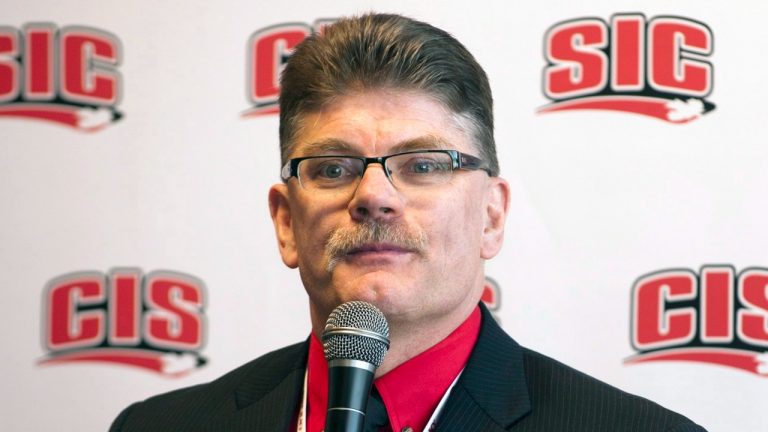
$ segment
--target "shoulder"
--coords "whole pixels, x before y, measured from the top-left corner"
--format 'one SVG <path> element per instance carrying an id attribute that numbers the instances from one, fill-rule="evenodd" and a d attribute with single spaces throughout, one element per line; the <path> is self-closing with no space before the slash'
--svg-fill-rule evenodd
<path id="1" fill-rule="evenodd" d="M 532 407 L 530 419 L 543 424 L 557 422 L 563 425 L 590 424 L 606 430 L 639 431 L 704 431 L 704 429 L 683 416 L 642 397 L 630 394 L 535 351 L 522 347 L 525 373 Z"/>
<path id="2" fill-rule="evenodd" d="M 518 344 L 497 324 L 482 303 L 483 319 L 480 335 L 465 370 L 466 379 L 464 385 L 473 400 L 483 407 L 496 423 L 505 427 L 515 426 L 512 431 L 569 431 L 573 430 L 639 432 L 705 432 L 702 428 L 683 416 L 646 399 L 623 391 L 551 358 Z"/>
<path id="3" fill-rule="evenodd" d="M 306 342 L 296 344 L 268 353 L 233 370 L 213 381 L 164 393 L 134 404 L 122 411 L 112 424 L 110 431 L 122 431 L 175 430 L 194 429 L 202 418 L 234 410 L 238 403 L 239 392 L 251 398 L 278 385 L 289 373 L 305 365 L 306 349 Z"/>

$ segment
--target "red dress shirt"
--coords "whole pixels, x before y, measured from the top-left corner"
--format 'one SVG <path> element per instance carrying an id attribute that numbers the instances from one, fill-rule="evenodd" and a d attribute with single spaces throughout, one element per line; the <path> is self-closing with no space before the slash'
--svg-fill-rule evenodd
<path id="1" fill-rule="evenodd" d="M 481 322 L 481 314 L 478 306 L 461 325 L 442 341 L 375 380 L 374 384 L 379 392 L 386 407 L 392 431 L 402 431 L 408 426 L 415 432 L 423 431 L 441 399 L 467 362 L 478 336 Z M 324 427 L 327 408 L 328 368 L 321 343 L 313 334 L 310 339 L 308 362 L 307 428 L 308 432 L 320 432 Z"/>

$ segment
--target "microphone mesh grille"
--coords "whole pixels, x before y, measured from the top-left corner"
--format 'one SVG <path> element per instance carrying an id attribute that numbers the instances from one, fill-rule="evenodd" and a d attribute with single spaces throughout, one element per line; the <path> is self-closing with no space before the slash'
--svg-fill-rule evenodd
<path id="1" fill-rule="evenodd" d="M 372 364 L 377 367 L 381 364 L 388 348 L 387 344 L 364 334 L 331 334 L 326 337 L 329 332 L 341 327 L 358 329 L 376 333 L 388 339 L 389 335 L 388 324 L 382 312 L 370 303 L 359 301 L 351 301 L 337 306 L 329 316 L 323 335 L 323 343 L 325 356 L 328 361 L 342 359 L 360 360 Z"/>

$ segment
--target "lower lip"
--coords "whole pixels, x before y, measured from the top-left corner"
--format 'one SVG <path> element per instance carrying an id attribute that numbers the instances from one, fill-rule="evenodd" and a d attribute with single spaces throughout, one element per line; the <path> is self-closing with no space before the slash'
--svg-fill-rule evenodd
<path id="1" fill-rule="evenodd" d="M 410 256 L 413 252 L 402 250 L 371 250 L 369 251 L 361 251 L 350 254 L 346 256 L 346 260 L 351 262 L 363 264 L 380 264 L 389 263 L 405 257 Z"/>

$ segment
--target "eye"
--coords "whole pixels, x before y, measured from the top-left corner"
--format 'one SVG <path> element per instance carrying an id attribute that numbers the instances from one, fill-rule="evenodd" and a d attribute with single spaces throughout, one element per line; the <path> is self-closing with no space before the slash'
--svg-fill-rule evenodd
<path id="1" fill-rule="evenodd" d="M 345 179 L 354 178 L 358 170 L 359 161 L 353 159 L 349 159 L 341 157 L 332 157 L 309 159 L 305 161 L 304 172 L 306 178 L 318 182 L 337 182 Z"/>
<path id="2" fill-rule="evenodd" d="M 435 165 L 433 161 L 428 161 L 420 160 L 422 161 L 417 161 L 411 164 L 410 171 L 421 174 L 425 174 L 433 171 L 436 169 Z"/>
<path id="3" fill-rule="evenodd" d="M 450 164 L 433 157 L 417 156 L 419 157 L 413 157 L 407 160 L 401 167 L 402 174 L 407 175 L 425 175 L 443 173 L 447 170 L 450 171 Z"/>
<path id="4" fill-rule="evenodd" d="M 341 177 L 344 175 L 345 171 L 344 167 L 340 165 L 329 162 L 322 165 L 318 167 L 317 176 L 324 178 L 333 179 Z"/>

